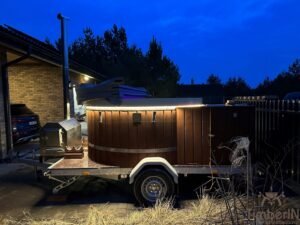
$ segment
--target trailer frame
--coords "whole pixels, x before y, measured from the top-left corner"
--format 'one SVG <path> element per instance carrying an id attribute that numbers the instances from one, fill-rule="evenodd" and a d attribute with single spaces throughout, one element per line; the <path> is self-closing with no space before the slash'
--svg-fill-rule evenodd
<path id="1" fill-rule="evenodd" d="M 241 174 L 246 173 L 247 169 L 244 167 L 233 167 L 230 165 L 170 165 L 165 159 L 158 157 L 149 157 L 145 158 L 138 163 L 134 168 L 121 168 L 117 166 L 106 165 L 94 162 L 88 158 L 87 151 L 82 159 L 68 159 L 62 158 L 47 168 L 43 175 L 50 179 L 61 183 L 53 189 L 53 193 L 56 193 L 60 190 L 69 186 L 75 182 L 79 177 L 84 176 L 93 176 L 107 178 L 114 180 L 128 179 L 128 183 L 131 184 L 134 182 L 135 177 L 131 177 L 133 171 L 136 171 L 135 176 L 143 170 L 143 168 L 152 168 L 163 167 L 164 170 L 174 177 L 174 184 L 178 184 L 178 177 L 181 176 L 186 176 L 194 174 L 200 175 L 215 176 L 231 176 L 237 174 Z M 174 170 L 176 172 L 177 176 L 176 178 L 165 168 L 171 166 L 170 170 Z M 161 164 L 156 163 L 158 158 L 162 159 L 162 162 L 167 162 L 165 167 Z M 61 177 L 70 177 L 66 180 L 61 179 Z M 141 161 L 145 161 L 148 163 L 146 165 Z"/>

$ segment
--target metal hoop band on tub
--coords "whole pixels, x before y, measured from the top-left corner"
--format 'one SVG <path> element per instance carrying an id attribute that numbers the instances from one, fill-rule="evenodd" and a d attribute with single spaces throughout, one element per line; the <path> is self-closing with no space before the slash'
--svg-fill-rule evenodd
<path id="1" fill-rule="evenodd" d="M 111 152 L 124 153 L 129 153 L 133 154 L 142 153 L 160 153 L 171 152 L 176 151 L 176 147 L 159 148 L 143 149 L 136 149 L 120 148 L 116 148 L 101 146 L 95 145 L 91 143 L 89 143 L 89 147 L 94 148 L 95 150 Z"/>

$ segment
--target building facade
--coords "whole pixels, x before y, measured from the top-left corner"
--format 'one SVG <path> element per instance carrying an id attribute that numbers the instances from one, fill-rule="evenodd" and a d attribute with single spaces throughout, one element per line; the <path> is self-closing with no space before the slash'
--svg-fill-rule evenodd
<path id="1" fill-rule="evenodd" d="M 10 104 L 24 104 L 40 117 L 40 122 L 42 126 L 48 122 L 57 122 L 64 119 L 64 99 L 63 86 L 62 57 L 59 51 L 53 47 L 13 28 L 8 26 L 0 26 L 0 120 L 0 160 L 8 157 L 9 153 L 13 148 L 11 126 Z M 82 65 L 77 61 L 70 59 L 69 78 L 70 82 L 68 87 L 70 95 L 70 114 L 74 116 L 74 110 L 73 87 L 82 83 L 96 83 L 103 79 L 102 75 Z"/>

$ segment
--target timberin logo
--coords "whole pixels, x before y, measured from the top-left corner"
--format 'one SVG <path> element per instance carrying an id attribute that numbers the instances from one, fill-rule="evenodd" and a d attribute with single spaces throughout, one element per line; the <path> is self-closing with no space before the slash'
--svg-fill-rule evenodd
<path id="1" fill-rule="evenodd" d="M 261 207 L 272 206 L 282 206 L 282 199 L 285 197 L 283 191 L 282 193 L 274 192 L 265 192 L 264 194 L 260 193 L 260 195 L 259 195 L 262 199 L 261 203 Z"/>
<path id="2" fill-rule="evenodd" d="M 250 218 L 255 221 L 256 221 L 257 224 L 270 224 L 274 225 L 275 224 L 279 225 L 288 224 L 298 224 L 299 222 L 300 214 L 300 210 L 297 208 L 288 208 L 282 207 L 283 205 L 283 201 L 285 197 L 284 193 L 272 192 L 271 190 L 270 192 L 260 193 L 259 198 L 260 196 L 261 200 L 260 206 L 256 207 L 256 210 L 252 211 L 252 210 L 249 211 L 250 215 Z"/>

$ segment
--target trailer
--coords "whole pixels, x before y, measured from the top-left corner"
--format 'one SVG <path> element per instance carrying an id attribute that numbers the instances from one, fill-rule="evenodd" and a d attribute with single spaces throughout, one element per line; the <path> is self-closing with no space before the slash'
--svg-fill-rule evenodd
<path id="1" fill-rule="evenodd" d="M 116 104 L 103 99 L 87 102 L 88 138 L 88 151 L 83 151 L 82 157 L 73 158 L 63 157 L 47 169 L 44 175 L 60 184 L 53 189 L 54 193 L 72 184 L 81 176 L 94 176 L 115 179 L 125 179 L 132 186 L 135 197 L 142 205 L 153 205 L 157 199 L 162 199 L 173 196 L 178 189 L 179 177 L 194 174 L 213 176 L 231 176 L 244 173 L 248 175 L 250 162 L 250 142 L 254 125 L 252 117 L 254 112 L 253 107 L 243 106 L 209 105 L 202 104 L 201 99 L 126 99 Z M 244 154 L 247 162 L 242 164 L 235 164 L 231 148 L 222 148 L 222 144 L 229 141 L 234 145 L 235 157 L 240 154 Z M 70 178 L 65 181 L 65 177 Z"/>

